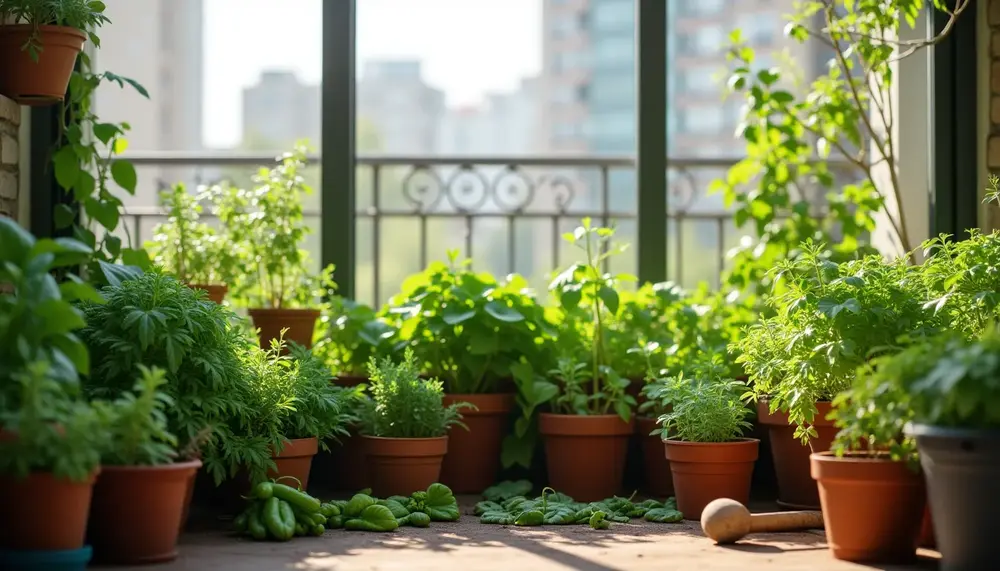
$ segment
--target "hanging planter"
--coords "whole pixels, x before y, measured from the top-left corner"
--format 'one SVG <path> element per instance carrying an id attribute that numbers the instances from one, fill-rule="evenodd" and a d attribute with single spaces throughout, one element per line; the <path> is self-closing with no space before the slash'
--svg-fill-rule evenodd
<path id="1" fill-rule="evenodd" d="M 0 93 L 22 105 L 37 106 L 46 106 L 62 101 L 65 96 L 77 57 L 82 51 L 87 35 L 79 29 L 67 26 L 15 24 L 11 25 L 0 25 Z M 32 42 L 37 42 L 37 48 L 28 47 Z"/>

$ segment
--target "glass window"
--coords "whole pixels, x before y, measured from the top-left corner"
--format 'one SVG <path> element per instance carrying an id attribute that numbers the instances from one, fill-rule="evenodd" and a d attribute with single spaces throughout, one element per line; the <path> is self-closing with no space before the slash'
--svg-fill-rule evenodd
<path id="1" fill-rule="evenodd" d="M 621 69 L 614 72 L 608 71 L 602 73 L 593 79 L 589 89 L 590 103 L 596 106 L 633 108 L 636 100 L 636 78 L 631 66 L 625 69 Z"/>
<path id="2" fill-rule="evenodd" d="M 635 40 L 630 36 L 609 36 L 597 40 L 594 45 L 595 59 L 596 66 L 618 67 L 630 67 L 634 65 L 635 49 Z"/>
<path id="3" fill-rule="evenodd" d="M 607 29 L 619 30 L 625 28 L 630 29 L 634 29 L 635 24 L 634 11 L 634 0 L 604 0 L 599 2 L 595 2 L 592 12 L 592 19 L 593 25 L 596 30 L 609 30 Z"/>
<path id="4" fill-rule="evenodd" d="M 724 112 L 721 105 L 716 107 L 702 106 L 688 108 L 678 115 L 678 131 L 686 133 L 700 135 L 714 135 L 719 133 L 723 130 L 725 125 Z"/>
<path id="5" fill-rule="evenodd" d="M 696 52 L 700 55 L 713 55 L 721 52 L 728 43 L 727 33 L 722 28 L 713 26 L 711 27 L 704 27 L 696 31 L 694 39 Z"/>
<path id="6" fill-rule="evenodd" d="M 738 21 L 737 27 L 742 30 L 744 38 L 753 46 L 768 46 L 773 44 L 777 35 L 778 29 L 782 24 L 782 18 L 773 12 L 759 12 L 741 16 Z"/>
<path id="7" fill-rule="evenodd" d="M 598 139 L 605 138 L 622 138 L 634 136 L 636 128 L 636 120 L 634 114 L 630 111 L 611 111 L 609 112 L 595 112 L 592 117 L 591 122 L 591 135 Z"/>
<path id="8" fill-rule="evenodd" d="M 679 92 L 704 93 L 718 92 L 721 87 L 721 79 L 717 70 L 713 67 L 700 67 L 698 68 L 688 69 L 679 71 L 677 88 Z"/>
<path id="9" fill-rule="evenodd" d="M 723 11 L 726 7 L 726 0 L 670 0 L 677 2 L 680 13 L 686 16 L 700 16 L 713 15 Z"/>

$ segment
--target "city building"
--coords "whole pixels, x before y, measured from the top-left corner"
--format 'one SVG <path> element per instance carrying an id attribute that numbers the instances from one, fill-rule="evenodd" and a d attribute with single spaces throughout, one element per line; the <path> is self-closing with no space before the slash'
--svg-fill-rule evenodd
<path id="1" fill-rule="evenodd" d="M 108 0 L 106 13 L 113 23 L 101 27 L 101 47 L 94 56 L 96 68 L 134 79 L 148 90 L 151 96 L 148 100 L 128 86 L 122 87 L 107 81 L 99 89 L 95 98 L 95 110 L 103 121 L 115 123 L 126 122 L 132 127 L 127 136 L 130 151 L 197 151 L 202 149 L 203 87 L 203 0 L 145 0 L 141 2 Z M 135 196 L 121 196 L 127 206 L 147 207 L 157 203 L 158 185 L 193 179 L 192 168 L 143 167 L 139 173 L 139 183 Z M 148 237 L 148 229 L 144 229 L 144 237 Z"/>
<path id="2" fill-rule="evenodd" d="M 389 154 L 426 154 L 434 149 L 439 140 L 439 132 L 445 113 L 445 96 L 443 92 L 427 84 L 422 75 L 422 63 L 417 60 L 375 60 L 366 62 L 357 83 L 356 112 L 358 119 L 369 122 L 378 135 L 382 152 Z"/>
<path id="3" fill-rule="evenodd" d="M 318 147 L 321 132 L 320 109 L 321 93 L 319 84 L 305 84 L 292 71 L 276 70 L 264 70 L 255 86 L 244 87 L 242 97 L 242 142 L 244 147 L 255 150 L 278 150 L 290 148 L 297 140 L 307 139 L 313 147 Z"/>
<path id="4" fill-rule="evenodd" d="M 467 154 L 480 155 L 524 155 L 545 150 L 539 123 L 541 116 L 541 78 L 524 78 L 516 91 L 489 93 L 481 106 L 466 106 L 447 109 L 441 121 L 437 136 L 436 152 L 443 155 Z"/>

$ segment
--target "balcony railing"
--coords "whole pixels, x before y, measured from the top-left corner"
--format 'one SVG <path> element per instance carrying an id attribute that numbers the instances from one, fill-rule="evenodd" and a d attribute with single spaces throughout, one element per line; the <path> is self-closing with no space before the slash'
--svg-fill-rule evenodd
<path id="1" fill-rule="evenodd" d="M 562 241 L 561 234 L 574 228 L 583 216 L 605 225 L 616 225 L 622 242 L 634 242 L 637 235 L 635 159 L 627 156 L 396 156 L 366 155 L 357 157 L 356 199 L 357 239 L 355 290 L 363 301 L 380 302 L 397 289 L 401 279 L 435 259 L 443 259 L 448 248 L 460 248 L 464 257 L 475 258 L 476 269 L 502 274 L 516 272 L 527 276 L 533 285 L 543 286 L 549 272 L 576 257 Z M 667 240 L 669 278 L 689 286 L 703 279 L 716 284 L 726 265 L 726 252 L 739 242 L 744 233 L 733 226 L 732 213 L 723 206 L 722 196 L 707 193 L 710 183 L 723 176 L 736 159 L 669 159 L 668 164 L 668 210 L 664 216 L 663 237 Z M 230 179 L 239 184 L 250 184 L 251 169 L 273 165 L 273 153 L 158 152 L 129 154 L 127 158 L 139 169 L 140 190 L 125 202 L 132 235 L 149 240 L 154 225 L 164 220 L 162 210 L 156 206 L 155 190 L 179 182 L 197 186 Z M 306 206 L 306 217 L 317 233 L 323 220 L 317 192 Z M 637 273 L 635 254 L 610 262 L 611 270 Z M 816 189 L 800 189 L 821 213 L 824 198 Z M 306 178 L 318 187 L 318 165 Z M 306 245 L 318 260 L 318 238 Z M 318 163 L 318 156 L 309 156 L 310 164 Z"/>

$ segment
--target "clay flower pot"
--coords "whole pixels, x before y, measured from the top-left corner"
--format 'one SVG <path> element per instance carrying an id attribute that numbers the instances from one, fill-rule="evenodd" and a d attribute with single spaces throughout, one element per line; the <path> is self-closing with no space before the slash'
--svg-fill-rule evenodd
<path id="1" fill-rule="evenodd" d="M 918 538 L 918 546 L 923 548 L 932 549 L 936 549 L 936 541 L 934 528 L 930 508 L 930 504 L 928 500 L 922 520 L 920 534 Z"/>
<path id="2" fill-rule="evenodd" d="M 368 376 L 352 375 L 337 375 L 334 379 L 334 384 L 344 387 L 354 387 L 363 384 L 367 384 L 369 380 Z"/>
<path id="3" fill-rule="evenodd" d="M 373 495 L 380 497 L 395 495 L 410 496 L 414 491 L 424 490 L 440 480 L 441 466 L 449 446 L 449 436 L 431 438 L 387 438 L 368 436 L 362 436 L 369 477 Z"/>
<path id="4" fill-rule="evenodd" d="M 88 541 L 94 549 L 94 560 L 104 563 L 133 565 L 171 561 L 178 556 L 177 543 L 189 483 L 202 464 L 200 459 L 157 466 L 105 466 L 95 487 L 87 534 Z"/>
<path id="5" fill-rule="evenodd" d="M 318 438 L 313 438 L 294 439 L 288 440 L 280 452 L 272 457 L 278 469 L 267 472 L 268 478 L 275 479 L 282 477 L 293 477 L 299 481 L 303 490 L 307 489 L 313 459 L 319 451 Z M 294 488 L 296 484 L 292 481 L 281 482 Z"/>
<path id="6" fill-rule="evenodd" d="M 714 443 L 690 442 L 668 439 L 663 441 L 665 457 L 669 460 L 678 508 L 688 520 L 699 520 L 706 505 L 715 499 L 728 498 L 746 505 L 749 499 L 753 468 L 758 456 L 759 440 L 744 438 L 728 442 Z"/>
<path id="7" fill-rule="evenodd" d="M 463 421 L 467 426 L 468 431 L 459 425 L 449 430 L 448 452 L 443 461 L 440 481 L 459 494 L 478 494 L 496 482 L 501 462 L 501 444 L 508 431 L 511 411 L 514 405 L 514 394 L 454 394 L 443 397 L 444 406 L 464 402 L 474 405 L 477 410 L 467 409 L 462 411 Z"/>
<path id="8" fill-rule="evenodd" d="M 87 37 L 85 33 L 75 28 L 63 26 L 45 25 L 38 26 L 40 48 L 37 54 L 37 62 L 32 57 L 30 51 L 23 48 L 33 32 L 33 26 L 28 24 L 1 24 L 0 29 L 0 93 L 22 105 L 37 106 L 50 105 L 64 99 L 77 57 L 82 50 Z"/>
<path id="9" fill-rule="evenodd" d="M 643 490 L 652 496 L 661 497 L 668 497 L 674 495 L 673 479 L 669 462 L 665 456 L 662 437 L 649 434 L 658 427 L 657 419 L 649 417 L 636 417 L 636 434 L 640 441 L 644 474 L 644 481 Z"/>
<path id="10" fill-rule="evenodd" d="M 287 328 L 284 338 L 286 342 L 293 342 L 311 349 L 316 322 L 320 315 L 320 311 L 313 309 L 260 309 L 249 309 L 248 313 L 252 320 L 255 327 L 259 329 L 259 343 L 262 348 L 270 348 L 271 341 L 279 338 L 282 330 Z"/>
<path id="11" fill-rule="evenodd" d="M 850 452 L 839 458 L 831 452 L 811 454 L 811 475 L 817 481 L 828 542 L 833 556 L 838 559 L 854 562 L 877 563 L 904 563 L 914 559 L 925 510 L 927 494 L 922 473 L 909 468 L 905 463 L 892 461 L 886 453 Z"/>
<path id="12" fill-rule="evenodd" d="M 623 482 L 624 468 L 629 441 L 634 432 L 635 420 L 634 416 L 627 423 L 617 415 L 597 415 L 589 416 L 542 413 L 539 420 L 539 431 L 543 439 L 550 486 L 582 502 L 599 501 L 620 493 Z"/>
<path id="13" fill-rule="evenodd" d="M 227 285 L 223 284 L 185 284 L 191 289 L 205 291 L 208 295 L 209 300 L 218 304 L 222 304 L 229 289 Z"/>
<path id="14" fill-rule="evenodd" d="M 76 550 L 83 547 L 87 528 L 87 520 L 90 509 L 95 480 L 101 469 L 97 469 L 85 482 L 75 482 L 57 478 L 49 473 L 34 473 L 25 479 L 19 479 L 6 474 L 0 475 L 0 502 L 4 515 L 0 520 L 0 548 L 14 550 Z"/>
<path id="15" fill-rule="evenodd" d="M 830 402 L 819 402 L 813 424 L 819 436 L 811 440 L 808 446 L 793 436 L 796 427 L 789 423 L 788 414 L 781 412 L 770 413 L 768 401 L 761 399 L 757 404 L 758 423 L 767 427 L 778 487 L 778 504 L 785 508 L 807 510 L 819 510 L 819 494 L 817 486 L 810 473 L 810 453 L 828 451 L 838 431 L 833 422 L 826 419 L 832 408 Z"/>

